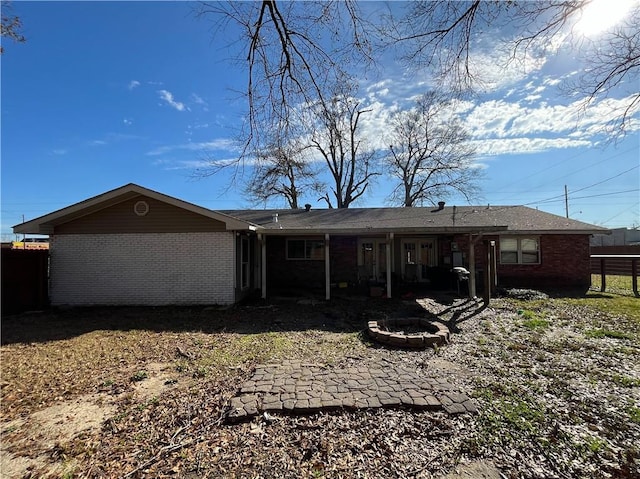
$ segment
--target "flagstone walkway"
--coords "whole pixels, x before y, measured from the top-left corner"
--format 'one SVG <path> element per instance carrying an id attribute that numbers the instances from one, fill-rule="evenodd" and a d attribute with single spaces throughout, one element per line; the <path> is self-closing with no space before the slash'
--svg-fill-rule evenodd
<path id="1" fill-rule="evenodd" d="M 450 414 L 477 413 L 477 406 L 471 399 L 445 380 L 431 375 L 426 371 L 417 372 L 383 363 L 340 368 L 296 361 L 285 361 L 257 366 L 253 376 L 241 386 L 239 393 L 231 399 L 226 412 L 227 421 L 245 420 L 264 412 L 295 413 L 308 413 L 324 410 L 390 407 L 404 407 L 435 410 L 443 410 Z"/>

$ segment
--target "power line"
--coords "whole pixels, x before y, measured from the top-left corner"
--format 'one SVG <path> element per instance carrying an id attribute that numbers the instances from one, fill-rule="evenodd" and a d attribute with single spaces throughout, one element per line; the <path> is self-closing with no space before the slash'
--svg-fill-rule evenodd
<path id="1" fill-rule="evenodd" d="M 613 216 L 601 223 L 604 224 L 605 224 L 630 210 L 634 208 L 638 208 L 640 206 L 640 202 L 637 202 L 629 208 L 627 208 L 625 209 Z"/>
<path id="2" fill-rule="evenodd" d="M 572 193 L 574 193 L 585 190 L 603 183 L 616 178 L 633 170 L 636 169 L 640 168 L 640 165 L 635 165 L 635 166 L 616 175 L 589 186 L 576 190 L 572 191 Z"/>
<path id="3" fill-rule="evenodd" d="M 631 190 L 627 190 L 615 192 L 599 194 L 582 196 L 576 197 L 571 197 L 571 200 L 585 199 L 606 196 L 610 196 L 614 195 L 640 191 L 640 189 L 633 189 Z M 561 199 L 551 200 L 547 201 L 545 200 L 535 203 L 538 204 L 554 203 L 557 202 L 564 201 L 564 194 Z"/>
<path id="4" fill-rule="evenodd" d="M 588 186 L 572 191 L 574 193 L 588 189 L 614 179 L 640 167 L 640 164 L 633 167 L 618 174 Z M 551 200 L 564 199 L 565 195 L 561 194 L 548 198 L 523 204 L 525 206 L 550 202 Z"/>
<path id="5" fill-rule="evenodd" d="M 552 181 L 556 181 L 580 172 L 597 165 L 606 162 L 635 150 L 636 150 L 636 146 L 608 157 L 604 159 L 583 167 L 568 174 L 551 180 Z M 556 167 L 567 162 L 568 161 L 574 159 L 583 155 L 583 153 L 576 153 L 576 154 L 565 159 L 550 166 L 519 179 L 509 182 L 509 186 L 515 183 L 520 182 Z M 535 190 L 531 189 L 520 192 L 523 193 L 531 192 Z M 498 191 L 499 194 L 500 188 L 496 188 Z"/>

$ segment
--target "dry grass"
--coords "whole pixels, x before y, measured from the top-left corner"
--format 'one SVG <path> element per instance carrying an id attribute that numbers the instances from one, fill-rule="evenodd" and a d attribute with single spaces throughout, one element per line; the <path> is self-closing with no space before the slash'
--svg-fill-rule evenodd
<path id="1" fill-rule="evenodd" d="M 199 308 L 96 308 L 5 318 L 3 322 L 1 419 L 3 435 L 2 461 L 33 460 L 32 469 L 13 477 L 121 477 L 130 472 L 132 477 L 432 477 L 451 471 L 460 461 L 492 459 L 506 477 L 540 478 L 567 477 L 636 477 L 640 472 L 640 300 L 629 296 L 593 292 L 584 297 L 526 301 L 499 299 L 482 312 L 429 300 L 423 303 L 456 331 L 451 344 L 439 350 L 411 351 L 388 350 L 372 344 L 360 334 L 368 319 L 418 313 L 418 304 L 398 301 L 335 302 L 308 306 L 291 304 L 251 306 L 226 310 Z M 393 410 L 348 411 L 302 417 L 278 417 L 274 423 L 256 422 L 231 426 L 220 423 L 221 409 L 257 363 L 284 358 L 304 359 L 329 364 L 359 363 L 375 356 L 388 362 L 444 375 L 481 404 L 481 415 L 449 417 L 440 413 Z M 110 411 L 101 428 L 45 441 L 36 432 L 47 413 L 62 406 L 87 404 L 88 399 Z"/>
<path id="2" fill-rule="evenodd" d="M 633 297 L 632 276 L 614 275 L 606 275 L 605 282 L 606 280 L 606 292 L 622 295 L 629 295 Z M 591 274 L 591 289 L 594 291 L 600 291 L 601 285 L 601 274 Z"/>

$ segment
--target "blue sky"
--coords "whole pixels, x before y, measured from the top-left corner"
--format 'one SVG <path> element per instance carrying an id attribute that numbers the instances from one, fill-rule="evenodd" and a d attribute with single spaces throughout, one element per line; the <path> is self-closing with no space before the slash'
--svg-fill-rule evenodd
<path id="1" fill-rule="evenodd" d="M 230 64 L 227 43 L 213 39 L 212 20 L 194 17 L 192 5 L 186 2 L 13 2 L 13 13 L 22 17 L 26 44 L 3 42 L 1 98 L 1 231 L 3 240 L 12 239 L 11 226 L 28 220 L 131 182 L 213 209 L 247 208 L 248 204 L 237 187 L 228 189 L 229 176 L 225 174 L 203 179 L 193 179 L 193 170 L 206 157 L 222 160 L 237 157 L 233 141 L 246 107 L 237 92 L 246 86 L 246 73 L 241 65 Z M 608 227 L 627 227 L 640 225 L 640 122 L 637 111 L 630 132 L 619 141 L 607 143 L 598 132 L 612 103 L 623 100 L 623 93 L 578 117 L 572 108 L 582 99 L 560 95 L 557 85 L 586 67 L 577 63 L 566 45 L 555 56 L 534 58 L 524 67 L 504 67 L 489 48 L 479 62 L 489 80 L 484 94 L 459 104 L 459 112 L 473 137 L 485 175 L 478 204 L 524 204 L 564 216 L 564 184 L 569 190 L 569 213 L 572 218 Z M 407 74 L 396 64 L 390 64 L 374 79 L 361 82 L 361 96 L 374 108 L 366 123 L 372 138 L 382 139 L 390 112 L 427 87 L 429 78 L 418 73 Z M 379 182 L 357 206 L 386 206 L 385 181 Z M 464 205 L 463 198 L 450 197 L 446 203 Z M 324 205 L 309 199 L 315 208 Z"/>

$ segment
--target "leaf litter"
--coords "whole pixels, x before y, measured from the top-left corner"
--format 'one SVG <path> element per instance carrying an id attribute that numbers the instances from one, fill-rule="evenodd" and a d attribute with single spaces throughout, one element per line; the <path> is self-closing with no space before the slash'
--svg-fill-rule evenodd
<path id="1" fill-rule="evenodd" d="M 325 306 L 275 305 L 218 311 L 198 309 L 99 309 L 91 311 L 94 322 L 75 332 L 79 319 L 86 319 L 87 312 L 57 313 L 53 326 L 70 328 L 66 336 L 25 341 L 11 329 L 20 325 L 20 318 L 3 322 L 2 433 L 2 471 L 7 463 L 20 464 L 8 477 L 206 477 L 466 478 L 631 478 L 640 476 L 640 339 L 640 318 L 553 298 L 526 299 L 495 299 L 488 309 L 454 298 L 334 303 Z M 442 412 L 389 409 L 346 410 L 299 416 L 267 414 L 245 423 L 229 425 L 222 420 L 225 405 L 259 362 L 294 357 L 343 366 L 365 363 L 370 358 L 443 375 L 480 404 L 480 415 L 450 416 Z M 453 328 L 452 343 L 436 350 L 408 351 L 386 349 L 370 342 L 361 332 L 367 320 L 393 316 L 402 311 L 414 314 L 421 309 Z M 94 423 L 80 420 L 76 426 L 64 406 L 84 404 Z M 53 319 L 46 313 L 38 324 L 40 334 Z M 588 333 L 597 329 L 625 332 L 623 336 Z M 63 358 L 64 365 L 48 366 L 47 358 Z M 43 414 L 52 417 L 52 427 L 42 429 Z M 534 319 L 543 319 L 547 325 L 532 327 Z M 147 373 L 139 382 L 130 379 L 140 372 Z"/>

